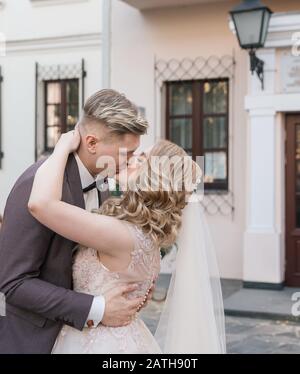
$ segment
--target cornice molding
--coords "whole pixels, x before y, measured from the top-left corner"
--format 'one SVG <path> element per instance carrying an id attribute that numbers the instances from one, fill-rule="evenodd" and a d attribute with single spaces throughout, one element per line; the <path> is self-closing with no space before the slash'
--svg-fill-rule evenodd
<path id="1" fill-rule="evenodd" d="M 7 48 L 7 54 L 12 53 L 25 52 L 47 50 L 64 49 L 77 48 L 88 48 L 97 47 L 101 46 L 102 42 L 102 35 L 99 31 L 99 33 L 92 33 L 76 35 L 69 35 L 57 36 L 40 38 L 17 40 L 7 40 L 6 44 Z"/>

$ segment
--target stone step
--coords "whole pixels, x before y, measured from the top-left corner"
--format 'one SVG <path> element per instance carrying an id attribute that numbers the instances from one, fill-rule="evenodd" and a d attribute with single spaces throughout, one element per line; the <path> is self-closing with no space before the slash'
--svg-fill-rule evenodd
<path id="1" fill-rule="evenodd" d="M 292 321 L 300 323 L 300 318 L 292 311 L 300 313 L 300 302 L 298 308 L 295 300 L 293 301 L 292 296 L 298 292 L 298 300 L 300 301 L 300 289 L 287 287 L 282 290 L 272 290 L 254 289 L 242 288 L 225 299 L 224 302 L 225 314 L 229 316 L 236 316 L 258 318 L 288 321 Z"/>

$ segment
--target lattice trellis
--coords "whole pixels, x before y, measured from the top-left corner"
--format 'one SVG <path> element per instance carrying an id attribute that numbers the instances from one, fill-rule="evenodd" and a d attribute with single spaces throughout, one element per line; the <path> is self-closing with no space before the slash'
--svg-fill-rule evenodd
<path id="1" fill-rule="evenodd" d="M 197 57 L 193 59 L 188 58 L 184 58 L 180 60 L 176 59 L 167 60 L 159 59 L 155 59 L 155 84 L 159 91 L 155 90 L 155 103 L 157 103 L 157 97 L 163 86 L 164 82 L 186 80 L 199 80 L 208 79 L 229 78 L 230 80 L 234 79 L 235 67 L 235 60 L 233 55 L 226 55 L 222 56 L 211 56 L 207 58 L 203 57 Z M 234 208 L 233 192 L 229 191 L 215 191 L 213 192 L 209 191 L 204 197 L 201 203 L 206 213 L 210 215 L 219 214 L 224 215 L 231 215 L 233 218 Z"/>
<path id="2" fill-rule="evenodd" d="M 224 77 L 233 78 L 235 62 L 234 57 L 229 55 L 225 55 L 221 57 L 213 56 L 206 58 L 202 57 L 198 57 L 194 59 L 186 58 L 181 60 L 173 59 L 166 61 L 161 59 L 155 60 L 155 82 L 160 86 L 166 81 L 180 80 L 205 79 Z"/>
<path id="3" fill-rule="evenodd" d="M 201 203 L 206 213 L 210 215 L 220 214 L 225 216 L 232 215 L 234 211 L 234 203 L 233 194 L 231 191 L 225 192 L 216 191 L 213 193 L 207 193 L 205 194 Z"/>
<path id="4" fill-rule="evenodd" d="M 68 64 L 46 65 L 38 65 L 38 78 L 39 82 L 44 81 L 50 80 L 71 79 L 76 78 L 80 79 L 82 76 L 82 63 L 78 63 L 76 64 Z"/>

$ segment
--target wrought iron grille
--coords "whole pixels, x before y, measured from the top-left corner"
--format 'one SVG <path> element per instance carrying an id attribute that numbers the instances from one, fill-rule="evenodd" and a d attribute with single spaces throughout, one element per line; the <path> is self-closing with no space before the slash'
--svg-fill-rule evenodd
<path id="1" fill-rule="evenodd" d="M 223 57 L 211 56 L 207 58 L 202 57 L 198 57 L 194 59 L 185 58 L 181 60 L 173 59 L 167 61 L 160 59 L 155 61 L 155 82 L 160 86 L 166 81 L 172 81 L 204 79 L 222 78 L 226 77 L 233 78 L 234 74 L 235 61 L 233 56 L 227 55 L 221 56 Z"/>
<path id="2" fill-rule="evenodd" d="M 36 62 L 35 69 L 35 161 L 40 156 L 38 148 L 38 141 L 39 111 L 41 91 L 42 84 L 44 81 L 55 80 L 76 79 L 76 78 L 81 80 L 81 103 L 82 107 L 84 106 L 85 96 L 85 78 L 87 74 L 85 68 L 85 62 L 83 58 L 80 63 L 66 64 L 61 64 L 43 65 Z"/>
<path id="3" fill-rule="evenodd" d="M 81 78 L 82 74 L 82 64 L 80 63 L 78 64 L 69 64 L 47 65 L 38 65 L 38 80 L 39 82 L 43 81 L 52 80 L 59 80 L 66 79 Z"/>
<path id="4" fill-rule="evenodd" d="M 155 58 L 155 110 L 156 112 L 160 102 L 157 96 L 162 94 L 163 90 L 163 83 L 170 81 L 199 80 L 223 78 L 229 78 L 231 82 L 234 78 L 235 68 L 235 60 L 234 55 L 225 55 L 220 57 L 216 56 L 211 56 L 207 58 L 199 56 L 194 59 L 184 58 L 180 60 L 176 59 L 166 60 Z M 202 202 L 203 207 L 208 214 L 212 215 L 217 214 L 233 216 L 234 210 L 233 192 L 229 190 L 227 191 L 213 191 L 206 192 Z"/>
<path id="5" fill-rule="evenodd" d="M 230 191 L 225 192 L 227 193 L 216 191 L 213 193 L 210 192 L 205 194 L 201 203 L 206 213 L 210 215 L 220 214 L 226 216 L 224 215 L 229 215 L 233 214 L 234 210 L 234 204 L 233 193 Z"/>

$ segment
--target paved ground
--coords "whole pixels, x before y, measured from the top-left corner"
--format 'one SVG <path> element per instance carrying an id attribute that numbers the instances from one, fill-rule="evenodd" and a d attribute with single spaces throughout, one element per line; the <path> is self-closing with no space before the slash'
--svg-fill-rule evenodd
<path id="1" fill-rule="evenodd" d="M 284 321 L 263 320 L 259 319 L 238 317 L 226 317 L 226 332 L 228 352 L 229 353 L 245 354 L 243 353 L 254 354 L 300 354 L 300 325 L 292 322 Z"/>
<path id="2" fill-rule="evenodd" d="M 296 353 L 300 354 L 300 323 L 262 319 L 226 316 L 226 331 L 227 347 L 228 353 L 237 354 L 254 354 L 258 353 L 275 354 L 291 354 Z M 163 301 L 156 301 L 152 301 L 146 309 L 142 311 L 142 317 L 152 332 L 154 332 L 163 306 Z M 167 282 L 163 279 L 158 286 L 155 296 L 155 300 L 160 300 L 164 298 Z M 229 297 L 237 289 L 237 285 L 227 284 L 223 289 L 223 293 L 225 298 Z"/>
<path id="3" fill-rule="evenodd" d="M 291 354 L 300 353 L 300 325 L 292 322 L 288 322 L 239 317 L 226 317 L 226 331 L 227 347 L 228 353 L 239 354 L 272 354 Z M 152 302 L 142 313 L 143 319 L 153 333 L 155 330 L 162 306 L 164 302 Z"/>

